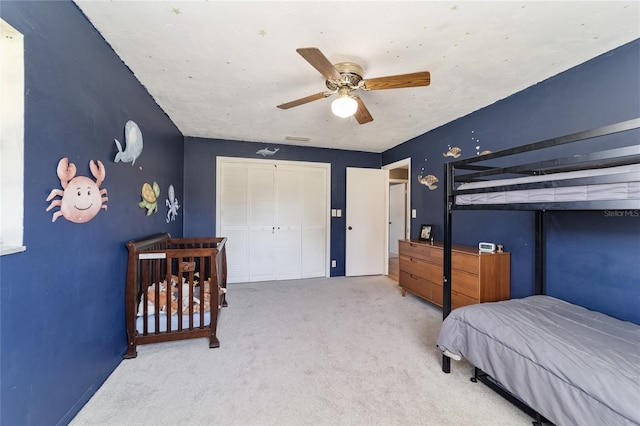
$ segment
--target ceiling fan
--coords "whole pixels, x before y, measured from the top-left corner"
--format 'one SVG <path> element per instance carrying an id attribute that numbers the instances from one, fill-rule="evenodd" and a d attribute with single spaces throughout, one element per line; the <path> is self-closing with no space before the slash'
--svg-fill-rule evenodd
<path id="1" fill-rule="evenodd" d="M 295 49 L 299 54 L 326 78 L 326 87 L 330 90 L 321 92 L 276 106 L 281 109 L 287 109 L 328 97 L 337 92 L 339 96 L 332 104 L 332 110 L 335 115 L 342 117 L 354 116 L 360 125 L 373 121 L 372 117 L 361 98 L 352 92 L 356 90 L 377 90 L 426 86 L 430 84 L 430 75 L 428 71 L 368 79 L 363 78 L 363 69 L 357 64 L 350 62 L 343 62 L 333 65 L 320 50 L 314 47 Z"/>

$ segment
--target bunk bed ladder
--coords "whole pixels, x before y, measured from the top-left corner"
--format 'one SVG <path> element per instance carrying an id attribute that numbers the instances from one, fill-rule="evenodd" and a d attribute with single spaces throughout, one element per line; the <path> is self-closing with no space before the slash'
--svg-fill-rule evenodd
<path id="1" fill-rule="evenodd" d="M 545 277 L 545 264 L 544 251 L 545 243 L 544 216 L 545 210 L 535 210 L 535 264 L 534 287 L 535 295 L 541 295 L 546 294 Z"/>
<path id="2" fill-rule="evenodd" d="M 452 212 L 453 198 L 452 189 L 453 185 L 448 184 L 453 180 L 453 166 L 449 163 L 444 163 L 444 197 L 444 208 L 443 263 L 443 321 L 451 311 L 451 275 L 452 243 Z M 442 371 L 445 373 L 450 373 L 450 365 L 451 359 L 443 353 L 442 358 Z"/>

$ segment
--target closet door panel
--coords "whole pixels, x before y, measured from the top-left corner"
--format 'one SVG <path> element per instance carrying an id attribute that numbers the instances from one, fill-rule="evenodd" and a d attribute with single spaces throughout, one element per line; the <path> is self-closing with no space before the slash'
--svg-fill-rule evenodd
<path id="1" fill-rule="evenodd" d="M 302 233 L 303 244 L 302 251 L 302 278 L 321 277 L 325 276 L 326 260 L 326 252 L 325 245 L 318 242 L 322 240 L 326 240 L 326 234 L 324 229 L 305 229 Z"/>
<path id="2" fill-rule="evenodd" d="M 248 236 L 249 234 L 247 230 L 231 229 L 227 228 L 222 234 L 227 238 L 226 248 L 227 256 L 227 281 L 230 283 L 250 282 L 249 271 L 249 255 L 250 257 Z"/>
<path id="3" fill-rule="evenodd" d="M 250 281 L 272 280 L 276 278 L 275 251 L 276 228 L 275 205 L 275 167 L 270 164 L 262 166 L 251 166 L 249 173 L 249 207 L 250 229 Z"/>
<path id="4" fill-rule="evenodd" d="M 221 193 L 220 200 L 221 221 L 219 234 L 228 238 L 226 246 L 228 263 L 228 282 L 249 282 L 249 215 L 248 192 L 248 174 L 249 170 L 246 165 L 225 163 L 222 167 L 220 189 Z"/>
<path id="5" fill-rule="evenodd" d="M 327 260 L 326 255 L 327 219 L 328 212 L 327 199 L 327 170 L 323 168 L 314 168 L 310 167 L 303 170 L 302 181 L 302 251 L 302 274 L 303 278 L 325 276 Z"/>
<path id="6" fill-rule="evenodd" d="M 301 211 L 302 189 L 301 180 L 302 172 L 300 167 L 279 166 L 276 173 L 277 203 L 276 210 L 277 214 L 276 245 L 276 271 L 277 279 L 301 279 Z"/>

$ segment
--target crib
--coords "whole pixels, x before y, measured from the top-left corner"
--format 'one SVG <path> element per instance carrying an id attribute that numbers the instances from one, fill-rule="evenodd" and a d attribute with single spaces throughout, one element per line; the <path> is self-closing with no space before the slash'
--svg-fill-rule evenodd
<path id="1" fill-rule="evenodd" d="M 170 233 L 161 233 L 125 243 L 128 255 L 125 296 L 125 314 L 128 345 L 124 357 L 128 359 L 137 357 L 137 345 L 202 337 L 209 337 L 209 348 L 216 348 L 220 346 L 216 333 L 218 316 L 221 307 L 227 306 L 226 295 L 226 282 L 227 272 L 225 238 L 171 238 Z"/>

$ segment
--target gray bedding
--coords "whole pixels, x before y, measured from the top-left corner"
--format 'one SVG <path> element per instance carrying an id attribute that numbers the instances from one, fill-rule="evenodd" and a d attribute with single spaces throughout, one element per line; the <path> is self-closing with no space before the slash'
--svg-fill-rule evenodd
<path id="1" fill-rule="evenodd" d="M 440 350 L 464 357 L 472 364 L 488 374 L 534 409 L 558 425 L 627 425 L 640 424 L 640 325 L 626 322 L 547 296 L 532 296 L 526 298 L 468 306 L 453 310 L 442 324 L 437 343 Z"/>

